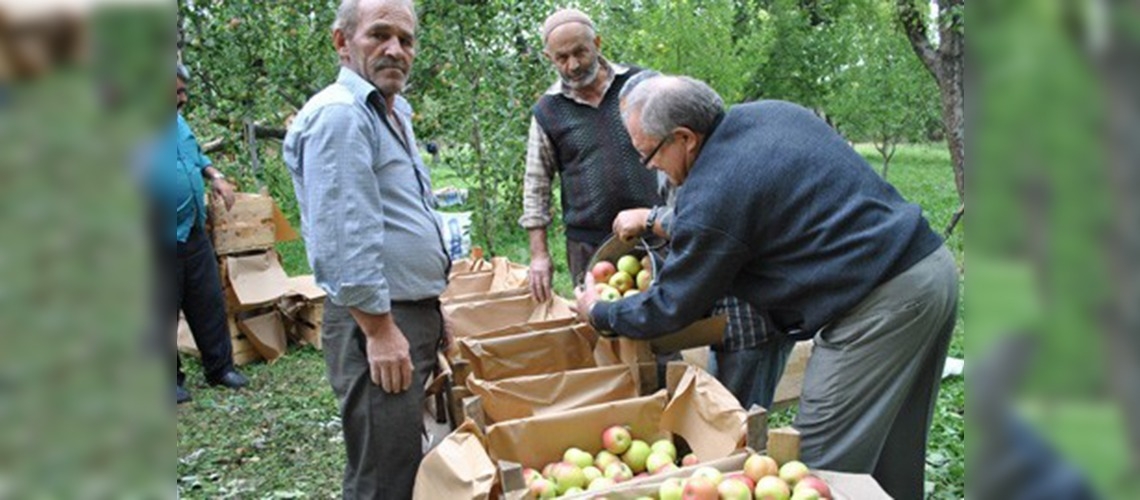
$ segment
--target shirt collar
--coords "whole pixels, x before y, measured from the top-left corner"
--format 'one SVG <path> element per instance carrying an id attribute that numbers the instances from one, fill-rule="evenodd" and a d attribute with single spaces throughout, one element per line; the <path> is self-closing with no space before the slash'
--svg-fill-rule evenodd
<path id="1" fill-rule="evenodd" d="M 599 56 L 600 65 L 608 69 L 606 81 L 601 93 L 605 96 L 617 75 L 623 75 L 631 69 L 627 66 L 615 63 L 610 63 L 604 56 Z M 545 93 L 549 95 L 556 95 L 560 94 L 576 102 L 585 103 L 575 95 L 573 90 L 565 86 L 559 78 Z"/>
<path id="2" fill-rule="evenodd" d="M 373 92 L 379 94 L 378 89 L 370 82 L 366 80 L 353 70 L 342 66 L 337 77 L 337 83 L 348 89 L 355 98 L 362 102 L 367 102 Z"/>

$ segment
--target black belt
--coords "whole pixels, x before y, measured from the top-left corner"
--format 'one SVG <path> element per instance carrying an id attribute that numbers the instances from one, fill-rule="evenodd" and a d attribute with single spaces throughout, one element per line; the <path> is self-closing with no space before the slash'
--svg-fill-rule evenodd
<path id="1" fill-rule="evenodd" d="M 432 297 L 418 300 L 392 300 L 391 303 L 393 306 L 410 307 L 427 307 L 438 308 L 441 303 L 438 297 Z"/>

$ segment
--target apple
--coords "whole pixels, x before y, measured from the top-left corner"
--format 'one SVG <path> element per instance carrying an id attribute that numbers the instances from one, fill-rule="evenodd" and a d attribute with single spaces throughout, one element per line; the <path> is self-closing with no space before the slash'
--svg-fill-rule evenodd
<path id="1" fill-rule="evenodd" d="M 607 284 L 602 285 L 601 291 L 598 294 L 598 300 L 603 301 L 614 301 L 618 300 L 622 298 L 621 292 L 617 289 Z"/>
<path id="2" fill-rule="evenodd" d="M 629 449 L 632 442 L 632 437 L 630 431 L 627 427 L 619 425 L 613 425 L 602 432 L 602 445 L 605 450 L 615 455 L 620 455 L 624 453 Z"/>
<path id="3" fill-rule="evenodd" d="M 627 298 L 631 297 L 640 293 L 639 289 L 633 288 L 624 293 L 621 298 Z"/>
<path id="4" fill-rule="evenodd" d="M 680 469 L 676 464 L 670 462 L 653 473 L 655 475 L 661 475 L 670 473 L 676 471 Z"/>
<path id="5" fill-rule="evenodd" d="M 727 478 L 716 487 L 719 494 L 719 498 L 723 500 L 752 500 L 752 489 L 745 483 L 739 479 L 733 478 Z"/>
<path id="6" fill-rule="evenodd" d="M 623 293 L 633 288 L 634 283 L 634 279 L 632 275 L 623 271 L 619 271 L 612 276 L 608 282 L 610 286 L 615 287 L 618 291 Z"/>
<path id="7" fill-rule="evenodd" d="M 621 482 L 629 480 L 633 477 L 633 472 L 628 465 L 623 462 L 616 462 L 607 466 L 603 471 L 604 477 L 612 479 L 616 482 Z"/>
<path id="8" fill-rule="evenodd" d="M 755 482 L 749 477 L 742 472 L 736 472 L 725 476 L 724 481 L 726 481 L 730 479 L 734 479 L 742 482 L 747 485 L 750 492 L 755 488 Z"/>
<path id="9" fill-rule="evenodd" d="M 611 487 L 617 484 L 613 479 L 604 477 L 599 477 L 590 482 L 586 489 L 589 491 L 593 491 L 606 488 Z"/>
<path id="10" fill-rule="evenodd" d="M 679 478 L 669 478 L 660 484 L 658 490 L 658 496 L 659 500 L 682 500 L 683 496 L 683 484 Z"/>
<path id="11" fill-rule="evenodd" d="M 685 484 L 683 491 L 683 500 L 718 500 L 719 494 L 717 487 L 709 478 L 701 476 L 695 476 L 688 479 Z"/>
<path id="12" fill-rule="evenodd" d="M 831 498 L 832 494 L 827 483 L 817 476 L 807 475 L 799 480 L 792 493 L 798 493 L 802 490 L 810 489 L 816 491 L 821 498 Z"/>
<path id="13" fill-rule="evenodd" d="M 646 470 L 646 461 L 651 452 L 649 445 L 645 442 L 641 440 L 633 440 L 630 445 L 628 450 L 622 455 L 622 459 L 636 474 Z"/>
<path id="14" fill-rule="evenodd" d="M 754 491 L 755 500 L 788 500 L 790 496 L 791 492 L 787 483 L 778 477 L 774 476 L 763 476 L 756 484 Z"/>
<path id="15" fill-rule="evenodd" d="M 557 488 L 553 482 L 545 478 L 541 478 L 531 483 L 529 488 L 530 492 L 534 494 L 536 498 L 545 499 L 555 498 L 557 495 Z"/>
<path id="16" fill-rule="evenodd" d="M 562 496 L 569 496 L 582 493 L 586 491 L 581 488 L 577 487 L 574 487 L 567 489 L 566 492 L 561 495 Z"/>
<path id="17" fill-rule="evenodd" d="M 821 500 L 821 497 L 818 491 L 810 488 L 806 488 L 802 489 L 794 489 L 792 495 L 791 500 Z"/>
<path id="18" fill-rule="evenodd" d="M 784 480 L 789 486 L 794 487 L 801 479 L 809 474 L 809 469 L 805 464 L 799 461 L 789 461 L 781 466 L 778 473 L 780 479 Z"/>
<path id="19" fill-rule="evenodd" d="M 651 446 L 651 451 L 657 453 L 662 453 L 668 456 L 671 461 L 675 461 L 677 457 L 677 451 L 675 446 L 671 440 L 667 439 L 662 439 L 654 442 Z"/>
<path id="20" fill-rule="evenodd" d="M 530 468 L 523 468 L 522 472 L 525 482 L 528 486 L 536 480 L 542 478 L 542 476 L 537 470 Z"/>
<path id="21" fill-rule="evenodd" d="M 686 467 L 695 465 L 699 463 L 698 457 L 693 453 L 689 453 L 682 458 L 681 463 L 682 467 Z"/>
<path id="22" fill-rule="evenodd" d="M 777 462 L 769 456 L 756 454 L 752 454 L 746 460 L 743 467 L 744 474 L 754 481 L 758 481 L 761 477 L 768 476 L 777 476 L 779 469 Z"/>
<path id="23" fill-rule="evenodd" d="M 714 485 L 718 485 L 723 479 L 723 473 L 714 467 L 706 466 L 698 468 L 694 471 L 691 477 L 704 477 L 709 479 Z"/>
<path id="24" fill-rule="evenodd" d="M 610 463 L 620 462 L 620 458 L 618 456 L 607 450 L 601 450 L 595 457 L 594 465 L 600 470 L 604 470 Z"/>
<path id="25" fill-rule="evenodd" d="M 598 468 L 592 465 L 582 468 L 583 473 L 587 479 L 587 484 L 597 478 L 603 477 L 602 471 Z"/>
<path id="26" fill-rule="evenodd" d="M 589 453 L 575 447 L 565 450 L 563 457 L 563 461 L 573 464 L 580 468 L 590 467 L 593 464 L 594 460 L 593 456 Z"/>
<path id="27" fill-rule="evenodd" d="M 565 494 L 566 490 L 573 487 L 583 488 L 587 484 L 585 475 L 580 468 L 573 464 L 567 462 L 563 462 L 555 466 L 553 473 L 553 478 L 558 490 L 559 496 Z"/>
<path id="28" fill-rule="evenodd" d="M 552 462 L 545 465 L 541 473 L 543 477 L 547 478 L 551 478 L 555 467 L 559 462 Z"/>
<path id="29" fill-rule="evenodd" d="M 652 282 L 652 275 L 648 269 L 641 269 L 635 277 L 637 289 L 643 292 L 647 290 L 650 286 Z"/>
<path id="30" fill-rule="evenodd" d="M 650 455 L 646 458 L 645 466 L 646 470 L 652 474 L 656 474 L 660 470 L 668 465 L 672 465 L 673 463 L 671 458 L 667 455 L 663 453 L 651 451 Z"/>
<path id="31" fill-rule="evenodd" d="M 617 269 L 622 272 L 626 272 L 631 276 L 636 276 L 638 272 L 642 269 L 638 259 L 632 255 L 624 255 L 617 261 Z"/>
<path id="32" fill-rule="evenodd" d="M 640 265 L 642 270 L 646 270 L 647 271 L 652 269 L 652 265 L 651 256 L 647 253 L 640 261 Z"/>
<path id="33" fill-rule="evenodd" d="M 596 263 L 591 270 L 591 273 L 597 283 L 607 283 L 613 274 L 617 272 L 617 270 L 613 263 L 604 260 Z"/>

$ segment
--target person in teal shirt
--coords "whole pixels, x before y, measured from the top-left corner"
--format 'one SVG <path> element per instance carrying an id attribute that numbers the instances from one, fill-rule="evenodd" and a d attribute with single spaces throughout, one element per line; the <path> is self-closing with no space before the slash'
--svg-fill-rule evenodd
<path id="1" fill-rule="evenodd" d="M 175 172 L 171 183 L 167 182 L 159 197 L 166 208 L 173 208 L 175 215 L 175 270 L 176 310 L 170 312 L 169 318 L 176 318 L 179 309 L 184 315 L 201 354 L 206 381 L 211 385 L 220 385 L 235 389 L 247 386 L 248 380 L 236 370 L 233 363 L 232 346 L 226 320 L 225 306 L 214 249 L 205 229 L 206 213 L 204 179 L 208 178 L 214 195 L 225 203 L 227 210 L 234 204 L 234 189 L 203 153 L 187 123 L 180 113 L 188 98 L 186 87 L 190 75 L 180 63 L 176 72 L 176 100 L 177 124 Z M 191 400 L 190 395 L 184 386 L 185 376 L 181 369 L 180 358 L 176 352 L 177 374 L 176 392 L 178 404 Z"/>

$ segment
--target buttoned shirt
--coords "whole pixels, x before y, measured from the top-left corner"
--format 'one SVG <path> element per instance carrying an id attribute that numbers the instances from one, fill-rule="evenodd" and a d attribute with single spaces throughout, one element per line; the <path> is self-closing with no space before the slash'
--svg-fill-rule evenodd
<path id="1" fill-rule="evenodd" d="M 337 81 L 310 99 L 297 116 L 286 137 L 283 154 L 293 179 L 301 214 L 302 231 L 315 279 L 335 305 L 355 308 L 370 314 L 389 313 L 392 301 L 413 301 L 438 297 L 445 287 L 449 262 L 443 242 L 440 219 L 435 212 L 429 173 L 420 155 L 411 126 L 412 108 L 402 96 L 396 96 L 393 117 L 389 117 L 380 92 L 369 82 L 348 68 L 341 68 Z"/>
<path id="2" fill-rule="evenodd" d="M 176 162 L 172 188 L 168 195 L 172 197 L 168 202 L 176 206 L 176 241 L 185 243 L 194 227 L 203 228 L 206 219 L 204 172 L 212 163 L 201 151 L 200 147 L 189 126 L 181 114 L 177 114 Z"/>

